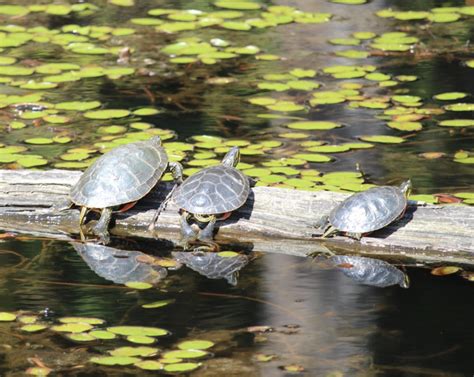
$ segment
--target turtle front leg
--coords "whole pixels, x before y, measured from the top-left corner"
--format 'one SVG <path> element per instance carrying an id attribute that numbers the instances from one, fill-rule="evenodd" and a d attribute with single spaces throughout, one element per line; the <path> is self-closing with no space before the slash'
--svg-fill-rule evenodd
<path id="1" fill-rule="evenodd" d="M 336 233 L 337 233 L 337 229 L 332 226 L 329 226 L 329 227 L 324 233 L 321 237 L 322 238 L 326 238 Z"/>
<path id="2" fill-rule="evenodd" d="M 112 208 L 108 207 L 110 208 L 106 208 L 102 209 L 100 218 L 98 222 L 92 227 L 92 231 L 100 238 L 101 243 L 106 244 L 108 244 L 110 240 L 108 229 L 112 214 Z"/>
<path id="3" fill-rule="evenodd" d="M 211 216 L 209 221 L 205 228 L 201 230 L 200 231 L 198 235 L 199 240 L 204 242 L 208 242 L 213 240 L 214 230 L 216 222 L 216 216 Z"/>
<path id="4" fill-rule="evenodd" d="M 188 222 L 188 214 L 187 212 L 183 210 L 180 220 L 180 229 L 182 238 L 181 242 L 184 249 L 188 249 L 190 242 L 195 241 L 197 237 L 196 233 Z"/>

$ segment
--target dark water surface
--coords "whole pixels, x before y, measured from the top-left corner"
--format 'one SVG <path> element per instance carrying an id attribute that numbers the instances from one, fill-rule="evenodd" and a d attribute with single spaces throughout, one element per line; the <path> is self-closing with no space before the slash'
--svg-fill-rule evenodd
<path id="1" fill-rule="evenodd" d="M 187 337 L 211 339 L 221 345 L 214 359 L 205 360 L 203 368 L 194 374 L 198 376 L 219 376 L 214 363 L 221 358 L 234 358 L 235 369 L 230 361 L 228 375 L 277 376 L 285 375 L 277 366 L 292 364 L 302 365 L 309 376 L 472 376 L 471 357 L 474 333 L 468 324 L 474 314 L 469 298 L 472 294 L 472 285 L 458 277 L 434 277 L 426 270 L 409 270 L 411 289 L 392 287 L 384 289 L 358 285 L 337 271 L 323 268 L 315 263 L 300 258 L 278 255 L 263 255 L 242 270 L 237 287 L 230 286 L 223 280 L 209 280 L 188 269 L 173 272 L 155 289 L 139 292 L 112 283 L 98 276 L 90 269 L 69 244 L 46 241 L 7 242 L 2 244 L 1 250 L 15 251 L 29 259 L 22 267 L 9 269 L 19 261 L 11 254 L 0 254 L 0 261 L 3 266 L 0 293 L 2 310 L 13 311 L 20 309 L 36 312 L 49 308 L 52 312 L 47 320 L 52 322 L 62 316 L 92 316 L 105 319 L 108 325 L 141 325 L 162 327 L 171 331 L 172 335 L 159 341 L 159 347 L 168 347 Z M 79 345 L 46 332 L 42 338 L 52 338 L 49 347 L 58 346 L 71 350 Z M 176 299 L 174 303 L 160 309 L 142 309 L 141 304 L 162 299 Z M 20 366 L 8 353 L 1 365 L 7 376 Z M 248 326 L 271 326 L 275 331 L 254 336 L 245 331 Z M 257 354 L 276 355 L 277 359 L 264 363 L 256 361 Z M 81 375 L 96 376 L 97 369 L 87 368 Z M 10 324 L 0 325 L 3 336 L 9 333 Z M 31 347 L 21 342 L 25 351 L 18 349 L 20 355 Z M 241 361 L 245 362 L 247 370 L 238 369 Z M 134 374 L 133 369 L 125 369 L 123 375 Z M 107 375 L 122 375 L 110 370 Z M 96 345 L 91 350 L 102 349 Z"/>

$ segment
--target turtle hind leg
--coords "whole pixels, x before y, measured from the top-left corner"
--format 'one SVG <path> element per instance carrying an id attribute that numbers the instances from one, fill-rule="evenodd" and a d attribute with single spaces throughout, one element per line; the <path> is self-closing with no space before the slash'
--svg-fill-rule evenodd
<path id="1" fill-rule="evenodd" d="M 209 221 L 205 228 L 199 231 L 198 238 L 201 241 L 206 242 L 211 241 L 213 240 L 214 230 L 216 222 L 216 216 L 211 216 Z"/>
<path id="2" fill-rule="evenodd" d="M 181 242 L 184 249 L 188 249 L 190 242 L 191 242 L 196 240 L 197 236 L 196 232 L 193 229 L 188 222 L 188 213 L 185 211 L 183 211 L 180 218 L 180 230 L 182 239 Z"/>
<path id="3" fill-rule="evenodd" d="M 105 244 L 109 244 L 110 238 L 108 231 L 108 227 L 112 216 L 112 208 L 103 208 L 101 212 L 101 215 L 99 220 L 92 228 L 93 233 L 97 235 L 99 238 L 101 243 Z"/>
<path id="4" fill-rule="evenodd" d="M 363 234 L 361 233 L 355 233 L 347 232 L 349 233 L 345 233 L 348 237 L 352 238 L 358 241 L 360 241 L 360 238 L 361 240 Z"/>

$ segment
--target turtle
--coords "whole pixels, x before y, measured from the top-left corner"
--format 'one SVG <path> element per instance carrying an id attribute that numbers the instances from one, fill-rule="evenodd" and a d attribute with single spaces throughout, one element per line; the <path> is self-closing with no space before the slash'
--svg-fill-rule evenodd
<path id="1" fill-rule="evenodd" d="M 100 239 L 104 243 L 108 243 L 109 237 L 107 228 L 111 218 L 113 209 L 117 207 L 128 203 L 133 204 L 150 192 L 160 179 L 168 167 L 170 169 L 177 185 L 182 181 L 182 166 L 175 162 L 169 162 L 167 154 L 161 144 L 160 136 L 155 136 L 148 140 L 126 144 L 113 149 L 102 156 L 86 169 L 76 184 L 71 188 L 67 202 L 56 206 L 56 210 L 68 208 L 74 204 L 81 207 L 79 226 L 83 224 L 87 212 L 91 209 L 101 209 L 101 215 L 99 220 L 92 230 Z M 161 204 L 159 210 L 163 209 L 172 192 Z"/>
<path id="2" fill-rule="evenodd" d="M 196 240 L 207 242 L 212 241 L 215 224 L 217 220 L 223 220 L 229 217 L 231 212 L 239 208 L 246 202 L 250 192 L 250 185 L 249 178 L 235 167 L 238 163 L 240 158 L 240 151 L 238 147 L 232 147 L 224 157 L 219 165 L 206 168 L 188 177 L 176 190 L 173 196 L 173 201 L 180 207 L 181 215 L 180 223 L 183 242 L 186 249 L 188 242 Z M 200 223 L 207 223 L 204 229 L 195 232 L 187 220 L 196 220 Z"/>
<path id="3" fill-rule="evenodd" d="M 335 233 L 340 232 L 358 240 L 364 235 L 380 229 L 403 217 L 407 206 L 407 200 L 411 187 L 411 181 L 407 180 L 399 186 L 387 186 L 375 187 L 363 192 L 357 193 L 349 197 L 342 202 L 330 212 L 329 216 L 323 219 L 324 224 L 329 226 L 322 236 L 323 239 Z"/>

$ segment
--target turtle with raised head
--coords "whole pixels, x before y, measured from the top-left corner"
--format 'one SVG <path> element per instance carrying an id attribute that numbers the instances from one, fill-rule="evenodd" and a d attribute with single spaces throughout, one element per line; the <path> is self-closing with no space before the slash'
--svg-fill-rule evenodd
<path id="1" fill-rule="evenodd" d="M 403 217 L 407 206 L 407 200 L 411 187 L 411 181 L 407 180 L 399 186 L 387 186 L 375 187 L 363 192 L 357 193 L 347 198 L 331 211 L 328 217 L 323 219 L 324 225 L 327 229 L 322 236 L 322 239 L 339 232 L 358 240 L 364 235 L 380 229 Z"/>
<path id="2" fill-rule="evenodd" d="M 71 189 L 67 204 L 62 204 L 55 209 L 69 208 L 72 204 L 82 207 L 80 214 L 79 223 L 81 227 L 88 211 L 92 209 L 101 209 L 101 214 L 99 221 L 93 226 L 92 231 L 105 243 L 109 241 L 108 226 L 114 209 L 125 204 L 134 203 L 149 193 L 161 178 L 166 170 L 170 169 L 176 182 L 180 183 L 182 179 L 182 168 L 179 163 L 169 162 L 168 157 L 161 143 L 160 137 L 156 136 L 148 140 L 123 145 L 113 149 L 99 158 L 89 167 L 84 171 L 79 180 Z M 171 194 L 160 204 L 160 209 L 163 209 Z"/>
<path id="3" fill-rule="evenodd" d="M 181 208 L 181 232 L 185 248 L 190 241 L 197 240 L 206 242 L 212 241 L 216 221 L 228 218 L 233 211 L 239 208 L 246 202 L 250 192 L 249 178 L 236 168 L 240 158 L 240 152 L 238 147 L 233 147 L 224 157 L 221 164 L 203 169 L 187 178 L 176 190 L 172 200 Z M 189 222 L 193 219 L 200 223 L 206 223 L 205 227 L 197 232 L 192 228 Z"/>

